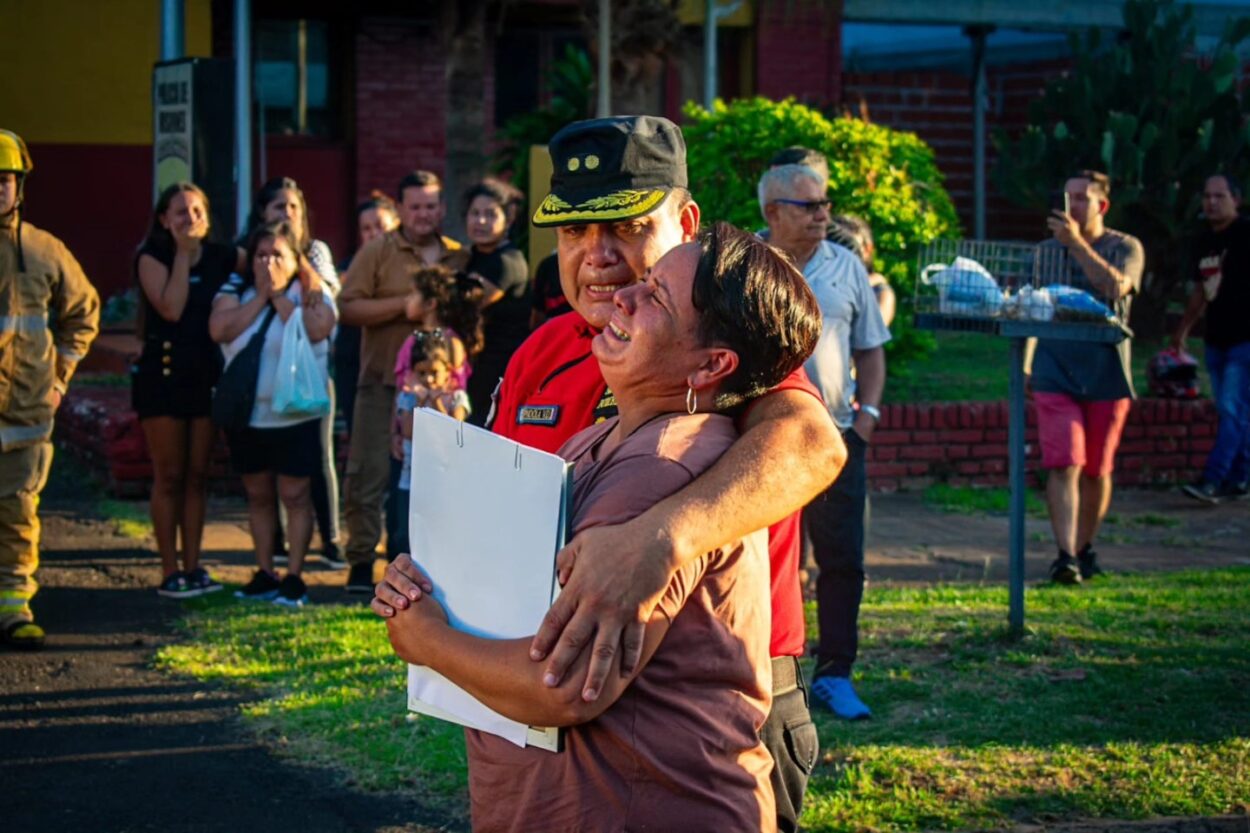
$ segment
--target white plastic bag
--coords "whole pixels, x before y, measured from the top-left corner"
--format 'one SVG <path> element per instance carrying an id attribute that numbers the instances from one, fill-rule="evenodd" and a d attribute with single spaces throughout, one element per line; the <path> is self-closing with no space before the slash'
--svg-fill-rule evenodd
<path id="1" fill-rule="evenodd" d="M 297 307 L 285 324 L 275 383 L 272 407 L 275 412 L 290 415 L 320 416 L 328 413 L 330 406 L 325 372 L 314 352 L 303 322 L 301 308 Z"/>
<path id="2" fill-rule="evenodd" d="M 1018 292 L 1007 297 L 1003 306 L 1003 314 L 1007 317 L 1020 320 L 1049 321 L 1053 319 L 1055 312 L 1054 304 L 1046 288 L 1036 288 L 1027 285 L 1020 288 Z"/>
<path id="3" fill-rule="evenodd" d="M 937 287 L 939 292 L 939 311 L 943 314 L 975 316 L 997 316 L 1001 311 L 1004 295 L 993 276 L 978 262 L 969 258 L 958 257 L 950 264 L 932 264 L 924 269 L 921 276 L 923 282 Z"/>

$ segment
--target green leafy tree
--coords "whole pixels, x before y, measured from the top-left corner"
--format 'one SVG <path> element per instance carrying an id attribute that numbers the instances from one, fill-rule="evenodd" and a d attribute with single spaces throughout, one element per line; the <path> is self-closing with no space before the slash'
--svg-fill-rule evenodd
<path id="1" fill-rule="evenodd" d="M 1146 248 L 1147 270 L 1131 322 L 1139 335 L 1157 336 L 1164 331 L 1167 302 L 1182 293 L 1185 274 L 1184 242 L 1195 226 L 1204 178 L 1218 171 L 1242 178 L 1250 168 L 1247 101 L 1238 88 L 1242 65 L 1236 49 L 1250 36 L 1250 18 L 1231 19 L 1213 51 L 1200 57 L 1191 7 L 1166 0 L 1129 0 L 1124 7 L 1125 30 L 1115 43 L 1106 43 L 1098 30 L 1070 37 L 1074 61 L 1071 71 L 1050 81 L 1041 96 L 1030 104 L 1030 126 L 1016 138 L 998 130 L 994 141 L 999 152 L 994 174 L 1000 190 L 1018 204 L 1046 213 L 1049 194 L 1077 169 L 1092 168 L 1107 171 L 1113 182 L 1108 224 L 1138 236 Z"/>
<path id="2" fill-rule="evenodd" d="M 831 118 L 790 98 L 779 102 L 758 98 L 715 103 L 711 112 L 693 103 L 686 104 L 683 130 L 687 145 L 691 188 L 701 208 L 705 222 L 724 220 L 745 228 L 760 228 L 764 223 L 757 199 L 757 184 L 771 157 L 784 147 L 799 145 L 825 153 L 830 167 L 829 195 L 836 212 L 856 215 L 871 223 L 876 245 L 876 268 L 888 277 L 900 300 L 890 349 L 891 373 L 902 372 L 906 359 L 931 347 L 931 337 L 913 328 L 910 301 L 914 291 L 916 260 L 919 247 L 936 239 L 959 236 L 959 222 L 931 149 L 913 133 L 897 131 L 850 117 Z"/>

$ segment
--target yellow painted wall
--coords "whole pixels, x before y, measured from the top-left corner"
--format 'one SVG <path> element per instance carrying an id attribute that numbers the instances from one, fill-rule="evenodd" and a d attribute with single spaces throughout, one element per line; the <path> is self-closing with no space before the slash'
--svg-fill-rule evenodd
<path id="1" fill-rule="evenodd" d="M 678 18 L 682 25 L 703 25 L 706 17 L 707 0 L 679 0 L 677 8 Z M 721 19 L 719 26 L 748 27 L 753 25 L 754 19 L 754 4 L 748 0 L 741 0 L 736 10 L 731 14 Z M 723 0 L 719 0 L 721 6 L 728 5 Z"/>
<path id="2" fill-rule="evenodd" d="M 549 192 L 553 165 L 547 145 L 532 145 L 529 157 L 529 188 L 530 200 L 527 209 L 531 217 L 541 201 Z M 547 227 L 539 228 L 531 224 L 530 229 L 528 257 L 531 277 L 536 273 L 539 263 L 556 248 L 556 234 L 554 228 Z"/>
<path id="3" fill-rule="evenodd" d="M 152 137 L 151 70 L 159 55 L 160 7 L 158 0 L 0 0 L 0 126 L 20 133 L 29 143 L 150 144 Z M 184 0 L 187 56 L 211 56 L 211 0 Z"/>

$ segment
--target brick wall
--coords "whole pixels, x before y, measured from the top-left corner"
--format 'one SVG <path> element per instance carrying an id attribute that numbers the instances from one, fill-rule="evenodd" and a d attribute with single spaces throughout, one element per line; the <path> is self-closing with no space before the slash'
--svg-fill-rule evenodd
<path id="1" fill-rule="evenodd" d="M 756 25 L 756 93 L 775 100 L 790 96 L 822 108 L 841 99 L 841 3 L 812 0 L 791 0 L 791 2 L 760 2 Z"/>
<path id="2" fill-rule="evenodd" d="M 970 75 L 952 72 L 877 72 L 873 73 L 848 73 L 842 76 L 842 102 L 854 114 L 865 110 L 872 122 L 896 129 L 914 132 L 934 148 L 939 169 L 946 175 L 946 187 L 954 201 L 967 235 L 973 230 L 973 105 Z M 989 174 L 996 160 L 990 137 L 998 127 L 1014 133 L 1028 124 L 1028 103 L 1040 93 L 1048 78 L 1065 70 L 1066 62 L 1054 60 L 1040 63 L 989 67 L 987 73 L 989 100 L 986 115 L 987 144 L 987 236 L 992 239 L 1041 239 L 1043 222 L 1035 213 L 1020 210 L 998 193 Z"/>
<path id="3" fill-rule="evenodd" d="M 1001 486 L 1007 484 L 1007 402 L 895 405 L 882 407 L 882 422 L 873 437 L 868 466 L 870 485 L 876 492 L 919 488 L 940 480 L 956 485 Z M 1114 479 L 1117 485 L 1151 485 L 1181 483 L 1197 479 L 1214 439 L 1217 416 L 1210 400 L 1186 401 L 1143 399 L 1134 401 L 1116 459 Z M 1030 483 L 1036 483 L 1040 462 L 1035 416 L 1031 403 L 1027 403 L 1026 457 Z"/>
<path id="4" fill-rule="evenodd" d="M 375 187 L 391 194 L 400 178 L 412 169 L 425 168 L 444 175 L 445 140 L 446 84 L 444 66 L 445 50 L 439 41 L 434 21 L 417 21 L 395 18 L 366 18 L 360 22 L 356 38 L 355 118 L 356 128 L 356 188 L 362 197 Z"/>
<path id="5" fill-rule="evenodd" d="M 1007 406 L 1005 402 L 951 403 L 882 406 L 882 421 L 873 438 L 868 464 L 869 486 L 879 492 L 921 488 L 938 480 L 957 485 L 1002 486 L 1007 484 Z M 151 464 L 142 432 L 131 406 L 128 387 L 94 386 L 87 377 L 76 380 L 58 414 L 55 438 L 106 476 L 112 493 L 127 496 L 145 496 L 150 488 Z M 1117 457 L 1115 479 L 1117 485 L 1151 485 L 1181 483 L 1197 479 L 1215 437 L 1216 413 L 1209 399 L 1187 402 L 1144 399 L 1134 402 Z M 1030 483 L 1036 485 L 1040 461 L 1033 411 L 1027 410 L 1026 450 Z M 225 444 L 219 437 L 211 473 L 217 485 L 232 490 L 238 483 L 229 472 Z M 345 455 L 346 443 L 340 437 L 340 452 Z"/>

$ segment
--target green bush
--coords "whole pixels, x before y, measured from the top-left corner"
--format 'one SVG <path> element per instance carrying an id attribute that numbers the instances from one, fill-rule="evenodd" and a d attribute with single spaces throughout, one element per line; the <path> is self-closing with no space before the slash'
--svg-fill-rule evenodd
<path id="1" fill-rule="evenodd" d="M 871 224 L 876 244 L 876 268 L 889 279 L 900 301 L 893 327 L 894 339 L 890 347 L 891 373 L 900 370 L 907 359 L 930 349 L 932 338 L 912 327 L 912 305 L 918 248 L 934 239 L 956 237 L 960 234 L 958 219 L 930 147 L 915 135 L 846 117 L 832 119 L 792 99 L 776 102 L 761 97 L 724 103 L 718 100 L 710 112 L 693 102 L 686 105 L 683 130 L 687 145 L 691 188 L 702 210 L 705 223 L 724 220 L 752 230 L 764 224 L 757 200 L 757 184 L 771 157 L 782 148 L 798 144 L 825 153 L 830 167 L 829 193 L 835 212 L 860 216 Z"/>

